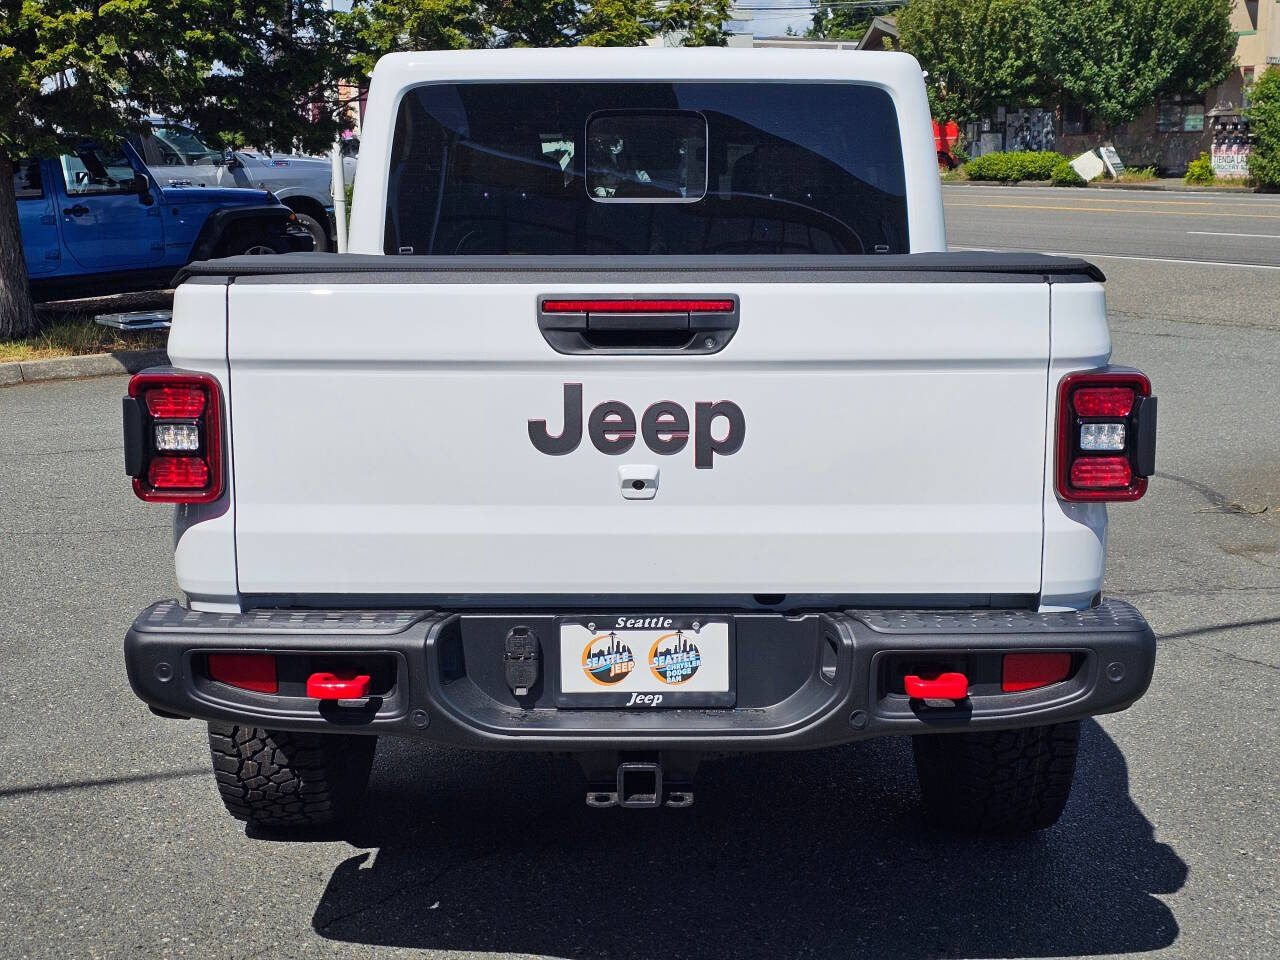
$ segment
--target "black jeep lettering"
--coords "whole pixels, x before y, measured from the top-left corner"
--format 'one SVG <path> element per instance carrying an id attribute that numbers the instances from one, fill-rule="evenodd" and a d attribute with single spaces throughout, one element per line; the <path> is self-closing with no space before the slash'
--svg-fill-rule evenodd
<path id="1" fill-rule="evenodd" d="M 741 449 L 745 436 L 745 416 L 740 407 L 732 401 L 696 402 L 694 424 L 695 468 L 712 469 L 716 455 L 729 456 Z M 686 409 L 675 401 L 664 400 L 650 404 L 641 418 L 640 433 L 647 447 L 655 454 L 667 456 L 681 452 L 689 442 L 690 418 Z M 636 414 L 625 402 L 608 399 L 594 407 L 587 421 L 587 431 L 596 450 L 609 455 L 623 455 L 634 446 L 637 430 Z M 559 456 L 573 452 L 580 445 L 583 433 L 582 384 L 566 382 L 563 389 L 563 428 L 559 434 L 551 435 L 545 419 L 529 419 L 528 433 L 535 448 L 545 454 Z M 715 428 L 719 419 L 724 421 L 723 434 L 717 438 Z"/>
<path id="2" fill-rule="evenodd" d="M 564 426 L 560 434 L 554 436 L 549 433 L 546 419 L 529 419 L 528 424 L 529 436 L 536 449 L 543 453 L 555 456 L 566 455 L 577 448 L 582 438 L 582 385 L 578 383 L 565 383 L 564 387 L 563 420 Z"/>

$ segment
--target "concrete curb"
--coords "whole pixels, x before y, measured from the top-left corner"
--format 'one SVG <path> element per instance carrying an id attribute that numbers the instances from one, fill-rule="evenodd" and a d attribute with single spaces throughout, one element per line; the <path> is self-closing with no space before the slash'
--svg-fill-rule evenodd
<path id="1" fill-rule="evenodd" d="M 22 383 L 86 378 L 136 372 L 147 367 L 169 363 L 167 355 L 163 350 L 147 351 L 122 351 L 114 353 L 88 355 L 32 361 L 0 363 L 0 386 L 8 386 Z"/>
<path id="2" fill-rule="evenodd" d="M 1142 191 L 1186 193 L 1214 193 L 1240 196 L 1280 198 L 1280 194 L 1249 187 L 1228 187 L 1191 185 L 1180 182 L 1142 181 L 1130 182 L 1094 181 L 1083 187 L 1068 187 L 1063 189 L 1137 190 Z M 1025 187 L 1054 187 L 1052 181 L 1026 181 L 953 180 L 941 182 L 943 186 L 1004 187 L 1012 188 Z"/>

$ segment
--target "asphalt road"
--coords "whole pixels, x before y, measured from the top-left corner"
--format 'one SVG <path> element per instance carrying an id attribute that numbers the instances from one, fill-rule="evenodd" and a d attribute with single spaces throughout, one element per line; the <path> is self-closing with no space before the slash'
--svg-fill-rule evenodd
<path id="1" fill-rule="evenodd" d="M 1280 265 L 1280 206 L 1271 195 L 1142 190 L 1035 188 L 958 184 L 944 186 L 949 242 L 953 247 L 978 247 L 1134 258 L 1159 258 L 1164 262 L 1196 261 Z"/>
<path id="2" fill-rule="evenodd" d="M 1280 199 L 1176 198 L 1211 216 L 1199 221 L 1168 208 L 1097 212 L 1146 197 L 957 187 L 945 191 L 954 243 L 1102 253 L 1118 359 L 1148 371 L 1161 398 L 1160 472 L 1143 502 L 1114 508 L 1107 590 L 1136 601 L 1163 637 L 1152 691 L 1131 710 L 1087 724 L 1074 793 L 1061 825 L 1031 840 L 984 842 L 937 835 L 922 821 L 906 742 L 885 740 L 809 754 L 735 758 L 706 764 L 692 810 L 651 813 L 587 810 L 573 764 L 551 758 L 458 753 L 383 742 L 363 817 L 346 832 L 305 843 L 253 838 L 223 813 L 213 789 L 201 725 L 155 719 L 129 694 L 118 650 L 133 614 L 173 591 L 167 509 L 136 502 L 121 476 L 118 413 L 123 378 L 0 389 L 0 788 L 0 950 L 13 957 L 547 956 L 569 958 L 927 958 L 1127 956 L 1273 958 L 1279 954 L 1280 653 L 1280 270 L 1167 261 L 1280 262 L 1280 239 L 1185 238 L 1187 225 L 1280 235 Z M 1275 220 L 1228 220 L 1244 209 Z"/>

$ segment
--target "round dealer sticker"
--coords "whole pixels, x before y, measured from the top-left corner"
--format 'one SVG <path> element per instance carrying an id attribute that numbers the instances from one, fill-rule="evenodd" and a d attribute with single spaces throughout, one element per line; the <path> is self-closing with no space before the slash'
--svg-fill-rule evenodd
<path id="1" fill-rule="evenodd" d="M 584 649 L 582 658 L 583 668 L 589 678 L 598 684 L 609 686 L 624 680 L 635 666 L 635 659 L 630 646 L 612 633 L 594 636 Z"/>
<path id="2" fill-rule="evenodd" d="M 660 636 L 651 647 L 648 660 L 650 669 L 656 678 L 667 684 L 672 685 L 683 683 L 694 675 L 701 664 L 700 652 L 696 642 L 685 636 L 683 631 L 678 631 Z"/>

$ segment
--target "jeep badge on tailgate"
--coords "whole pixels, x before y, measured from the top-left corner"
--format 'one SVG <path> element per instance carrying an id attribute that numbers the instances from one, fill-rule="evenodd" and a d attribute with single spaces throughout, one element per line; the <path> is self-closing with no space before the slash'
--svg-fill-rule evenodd
<path id="1" fill-rule="evenodd" d="M 694 429 L 694 465 L 700 469 L 712 469 L 714 455 L 730 456 L 741 448 L 745 437 L 745 417 L 740 407 L 733 401 L 695 402 Z M 665 400 L 650 404 L 641 416 L 640 431 L 647 446 L 657 455 L 674 455 L 688 444 L 690 423 L 689 413 L 677 402 Z M 604 454 L 617 455 L 625 453 L 635 444 L 636 418 L 630 407 L 621 401 L 609 400 L 594 406 L 588 421 L 588 432 L 595 448 Z M 551 455 L 565 455 L 578 448 L 583 434 L 582 384 L 567 382 L 564 386 L 564 427 L 558 435 L 550 434 L 545 419 L 529 419 L 528 426 L 530 440 L 539 451 Z M 727 431 L 718 439 L 713 435 L 712 425 L 720 417 L 727 422 Z"/>

